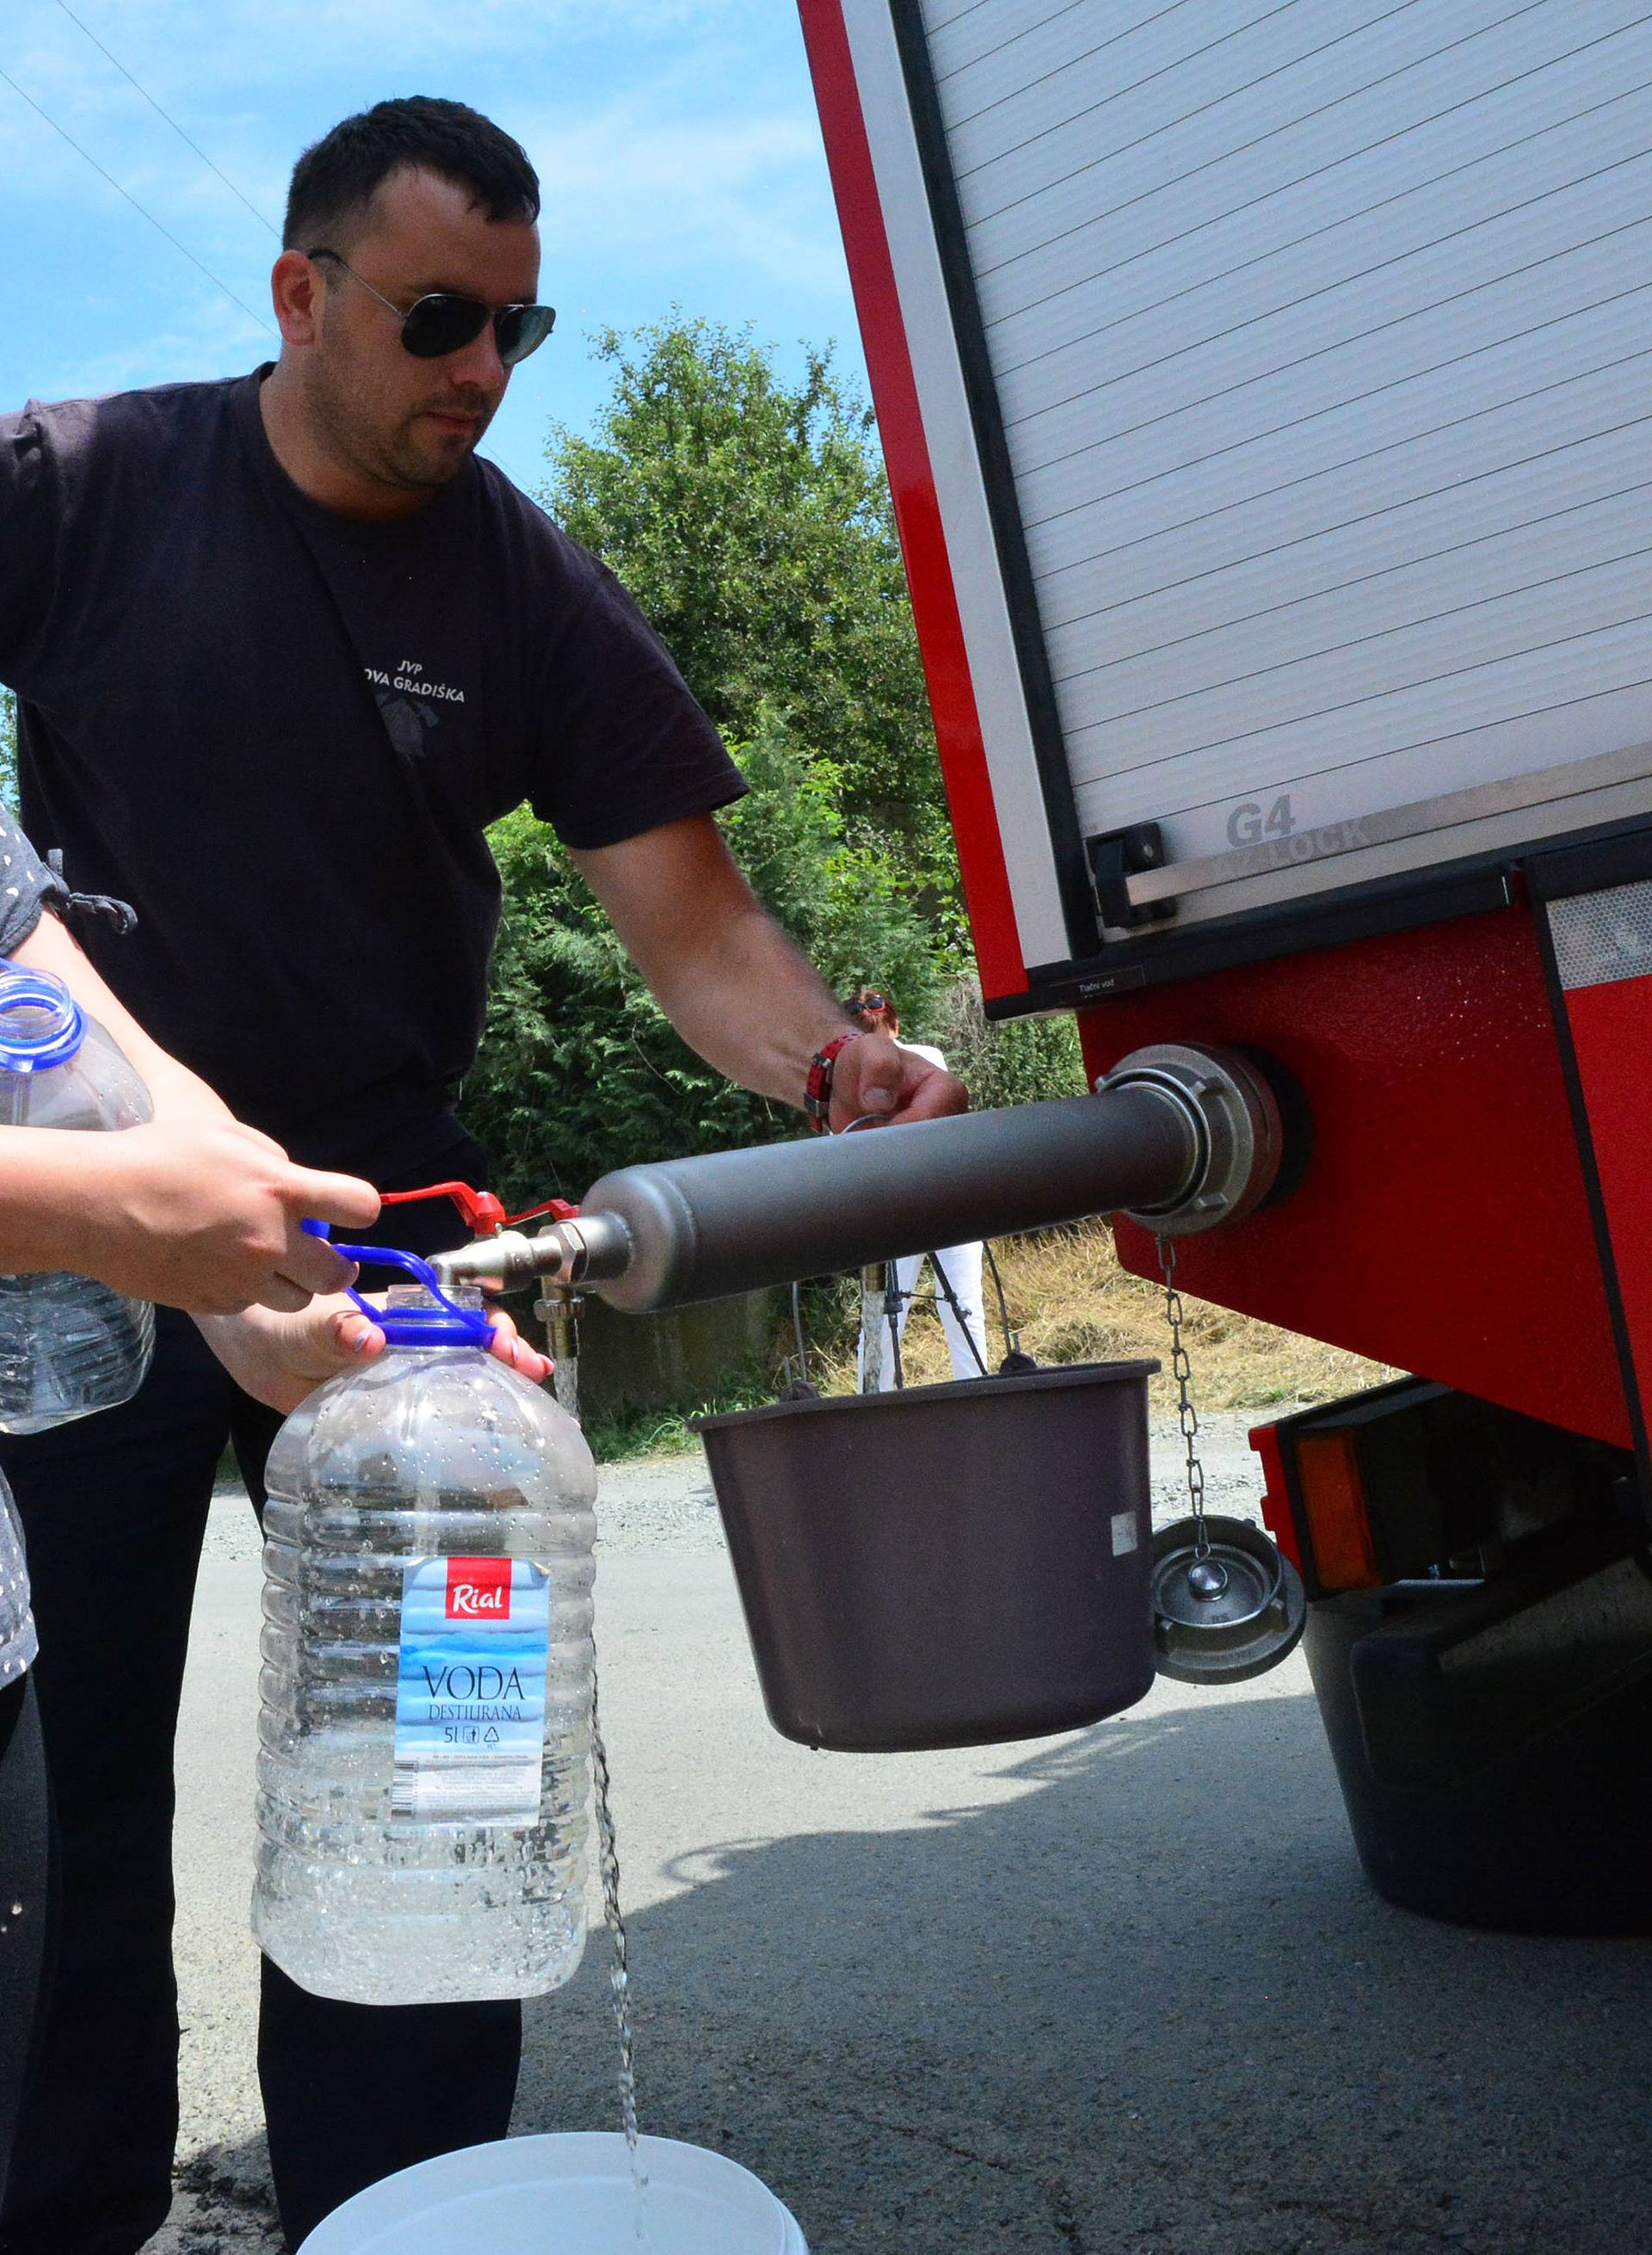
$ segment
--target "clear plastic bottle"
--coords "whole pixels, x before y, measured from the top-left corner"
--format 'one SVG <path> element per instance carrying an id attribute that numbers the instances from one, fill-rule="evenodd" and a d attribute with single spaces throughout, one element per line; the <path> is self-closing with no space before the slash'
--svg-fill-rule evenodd
<path id="1" fill-rule="evenodd" d="M 135 1394 L 146 1373 L 153 1345 L 154 1308 L 92 1279 L 62 1272 L 0 1276 L 0 1432 L 31 1433 L 118 1404 Z M 149 1120 L 152 1107 L 145 1085 L 103 1027 L 85 1014 L 62 982 L 51 974 L 0 961 L 0 1124 L 74 1129 L 122 1129 Z"/>
<path id="2" fill-rule="evenodd" d="M 594 1465 L 577 1424 L 546 1394 L 487 1353 L 488 1323 L 478 1304 L 443 1301 L 425 1263 L 375 1248 L 421 1276 L 425 1289 L 391 1294 L 385 1355 L 320 1387 L 285 1423 L 268 1458 L 255 1935 L 286 1974 L 314 1993 L 361 2003 L 407 2004 L 541 1994 L 571 1977 L 584 1949 L 589 1820 Z"/>

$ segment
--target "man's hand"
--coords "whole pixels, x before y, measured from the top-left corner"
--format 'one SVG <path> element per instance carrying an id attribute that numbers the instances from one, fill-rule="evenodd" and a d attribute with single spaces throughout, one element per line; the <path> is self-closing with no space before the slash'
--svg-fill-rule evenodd
<path id="1" fill-rule="evenodd" d="M 783 1102 L 800 1106 L 811 1057 L 847 1028 L 843 1008 L 817 973 L 756 902 L 712 818 L 701 815 L 671 823 L 608 847 L 576 851 L 572 856 L 613 923 L 617 934 L 678 1032 L 706 1060 L 741 1085 Z M 888 1036 L 867 1035 L 838 1055 L 830 1122 L 835 1130 L 868 1112 L 896 1122 L 931 1118 L 967 1109 L 967 1092 L 950 1074 L 899 1048 Z"/>
<path id="2" fill-rule="evenodd" d="M 873 1114 L 891 1124 L 938 1118 L 967 1111 L 969 1096 L 964 1085 L 943 1069 L 905 1048 L 884 1033 L 865 1033 L 838 1053 L 833 1064 L 829 1126 L 840 1133 L 856 1119 Z"/>
<path id="3" fill-rule="evenodd" d="M 314 1292 L 337 1292 L 355 1272 L 330 1244 L 300 1231 L 300 1220 L 311 1216 L 355 1230 L 369 1226 L 379 1215 L 379 1194 L 363 1180 L 296 1167 L 273 1141 L 240 1122 L 175 1117 L 115 1133 L 50 1135 L 51 1157 L 79 1163 L 88 1177 L 76 1207 L 66 1209 L 60 1247 L 51 1265 L 95 1276 L 119 1291 L 200 1313 L 228 1314 L 257 1303 L 276 1310 L 301 1310 Z"/>
<path id="4" fill-rule="evenodd" d="M 211 1349 L 244 1391 L 285 1415 L 296 1408 L 316 1386 L 383 1352 L 386 1344 L 383 1332 L 342 1293 L 313 1301 L 301 1313 L 278 1314 L 257 1306 L 235 1316 L 197 1316 L 196 1322 Z M 541 1383 L 552 1369 L 552 1362 L 521 1338 L 510 1317 L 500 1309 L 489 1310 L 496 1330 L 490 1352 L 533 1382 Z"/>

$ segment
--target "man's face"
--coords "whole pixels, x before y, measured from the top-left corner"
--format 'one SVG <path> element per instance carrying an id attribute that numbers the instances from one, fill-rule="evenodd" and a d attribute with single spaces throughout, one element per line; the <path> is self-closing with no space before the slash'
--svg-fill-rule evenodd
<path id="1" fill-rule="evenodd" d="M 375 484 L 410 494 L 432 491 L 451 481 L 472 452 L 503 397 L 510 372 L 498 358 L 491 322 L 467 347 L 433 360 L 407 353 L 394 315 L 334 260 L 317 263 L 326 285 L 317 334 L 299 361 L 302 399 L 326 449 Z M 540 250 L 537 228 L 527 221 L 490 221 L 466 188 L 430 172 L 407 167 L 389 176 L 364 215 L 332 244 L 358 276 L 403 312 L 424 294 L 447 291 L 478 299 L 492 307 L 536 299 Z"/>

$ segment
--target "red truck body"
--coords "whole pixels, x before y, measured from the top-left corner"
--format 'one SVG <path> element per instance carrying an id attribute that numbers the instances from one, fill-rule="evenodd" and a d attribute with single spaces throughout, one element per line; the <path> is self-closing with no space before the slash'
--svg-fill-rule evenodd
<path id="1" fill-rule="evenodd" d="M 1142 1043 L 1192 1038 L 1254 1043 L 1283 1061 L 1304 1088 L 1315 1124 L 1315 1158 L 1300 1189 L 1278 1208 L 1185 1246 L 1182 1277 L 1200 1296 L 1596 1437 L 1628 1445 L 1634 1416 L 1619 1347 L 1652 1340 L 1652 1180 L 1636 1121 L 1640 1068 L 1652 1030 L 1652 980 L 1621 980 L 1575 994 L 1559 1016 L 1519 857 L 1443 917 L 1358 937 L 1339 927 L 1318 945 L 1308 915 L 1286 951 L 1115 994 L 1079 1013 L 1086 1057 L 1093 1075 Z M 956 579 L 914 367 L 910 313 L 897 282 L 842 0 L 802 0 L 805 29 L 915 608 L 981 976 L 989 1006 L 1003 1010 L 1032 999 L 1001 843 L 1004 813 L 989 773 L 976 678 L 960 628 Z M 1122 1228 L 1121 1256 L 1137 1273 L 1153 1274 L 1152 1247 L 1141 1232 Z M 1006 37 L 1023 29 L 1029 10 L 1004 6 Z"/>
<path id="2" fill-rule="evenodd" d="M 799 0 L 910 583 L 988 1014 L 1075 1008 L 1092 1076 L 1147 1043 L 1211 1041 L 1265 1053 L 1294 1080 L 1312 1128 L 1307 1168 L 1276 1204 L 1180 1242 L 1177 1282 L 1203 1297 L 1417 1374 L 1260 1430 L 1267 1523 L 1307 1584 L 1306 1653 L 1361 1858 L 1379 1890 L 1415 1909 L 1501 1927 L 1652 1931 L 1652 1600 L 1644 1551 L 1652 1486 L 1642 1398 L 1652 1373 L 1652 1141 L 1644 1124 L 1652 1028 L 1652 594 L 1643 526 L 1652 457 L 1645 393 L 1652 297 L 1651 27 L 1616 0 L 1543 0 L 1498 22 L 1453 0 L 1123 8 L 1092 0 Z M 1120 1226 L 1125 1265 L 1156 1275 L 1151 1237 Z"/>

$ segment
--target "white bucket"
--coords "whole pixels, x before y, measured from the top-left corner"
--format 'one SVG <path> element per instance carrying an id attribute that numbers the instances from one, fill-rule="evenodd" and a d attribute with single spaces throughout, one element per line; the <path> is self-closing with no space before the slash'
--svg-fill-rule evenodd
<path id="1" fill-rule="evenodd" d="M 572 2132 L 508 2139 L 440 2155 L 368 2188 L 325 2220 L 304 2243 L 299 2255 L 809 2255 L 802 2231 L 778 2199 L 750 2172 L 708 2149 L 649 2136 L 640 2141 L 649 2186 L 645 2204 L 649 2239 L 637 2239 L 636 2198 L 624 2139 L 619 2132 Z"/>

